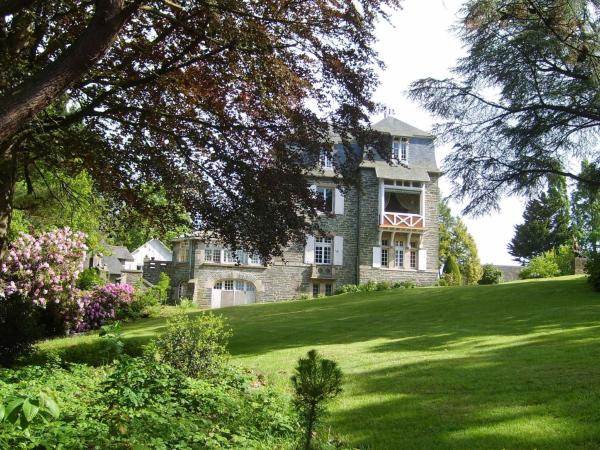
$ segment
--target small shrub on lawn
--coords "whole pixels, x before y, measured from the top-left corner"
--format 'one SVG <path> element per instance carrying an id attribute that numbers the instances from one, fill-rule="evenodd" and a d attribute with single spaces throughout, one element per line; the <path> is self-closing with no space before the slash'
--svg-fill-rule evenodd
<path id="1" fill-rule="evenodd" d="M 561 272 L 556 260 L 554 252 L 548 251 L 541 255 L 533 258 L 531 260 L 524 269 L 522 269 L 518 276 L 523 279 L 527 279 L 546 278 L 559 276 Z"/>
<path id="2" fill-rule="evenodd" d="M 291 379 L 295 394 L 294 403 L 305 430 L 304 449 L 310 449 L 314 431 L 316 426 L 326 411 L 325 406 L 326 402 L 342 392 L 342 373 L 336 362 L 322 357 L 314 349 L 309 351 L 306 358 L 300 358 Z"/>
<path id="3" fill-rule="evenodd" d="M 207 378 L 218 372 L 227 360 L 228 354 L 226 348 L 231 332 L 222 317 L 207 313 L 194 318 L 184 314 L 179 314 L 168 320 L 166 332 L 156 339 L 154 343 L 148 348 L 148 352 L 161 361 L 167 363 L 181 371 L 189 377 Z"/>
<path id="4" fill-rule="evenodd" d="M 483 273 L 481 278 L 478 282 L 478 284 L 483 285 L 499 284 L 502 278 L 502 272 L 493 265 L 491 264 L 486 264 L 482 266 Z"/>
<path id="5" fill-rule="evenodd" d="M 7 366 L 13 364 L 20 355 L 25 355 L 30 353 L 36 340 L 43 336 L 42 330 L 38 324 L 40 311 L 37 307 L 30 302 L 21 299 L 17 296 L 11 296 L 5 299 L 0 299 L 0 366 Z"/>

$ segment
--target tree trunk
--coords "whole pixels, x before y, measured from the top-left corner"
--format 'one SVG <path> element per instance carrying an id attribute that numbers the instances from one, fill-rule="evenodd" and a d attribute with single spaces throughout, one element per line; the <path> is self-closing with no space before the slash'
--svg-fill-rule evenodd
<path id="1" fill-rule="evenodd" d="M 10 224 L 12 210 L 14 191 L 16 181 L 17 153 L 12 145 L 4 148 L 0 153 L 0 254 L 1 256 L 6 246 Z"/>
<path id="2" fill-rule="evenodd" d="M 41 111 L 66 90 L 71 84 L 81 79 L 88 71 L 107 51 L 124 24 L 132 17 L 139 7 L 141 0 L 135 0 L 125 7 L 125 0 L 95 0 L 96 10 L 88 26 L 68 49 L 39 73 L 0 97 L 0 144 L 10 142 L 11 138 Z"/>

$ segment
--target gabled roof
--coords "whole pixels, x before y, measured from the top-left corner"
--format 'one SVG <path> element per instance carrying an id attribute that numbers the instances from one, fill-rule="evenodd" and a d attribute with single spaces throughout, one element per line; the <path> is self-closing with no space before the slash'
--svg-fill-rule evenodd
<path id="1" fill-rule="evenodd" d="M 389 133 L 394 136 L 414 137 L 418 137 L 435 139 L 435 136 L 428 132 L 419 129 L 394 117 L 389 116 L 372 125 L 373 130 Z"/>
<path id="2" fill-rule="evenodd" d="M 137 248 L 132 252 L 132 255 L 134 255 L 141 251 L 142 247 L 143 247 L 148 244 L 153 244 L 163 248 L 165 251 L 172 255 L 172 252 L 170 248 L 163 243 L 158 239 L 151 239 L 146 242 Z"/>
<path id="3" fill-rule="evenodd" d="M 125 246 L 116 246 L 107 244 L 104 242 L 100 243 L 106 250 L 106 254 L 114 257 L 120 259 L 127 261 L 134 261 L 133 257 L 129 251 Z M 107 256 L 102 256 L 105 257 Z"/>

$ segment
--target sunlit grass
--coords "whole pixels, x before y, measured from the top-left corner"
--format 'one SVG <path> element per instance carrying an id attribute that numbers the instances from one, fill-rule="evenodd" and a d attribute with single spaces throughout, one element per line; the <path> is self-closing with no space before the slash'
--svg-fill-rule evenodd
<path id="1" fill-rule="evenodd" d="M 235 362 L 262 372 L 281 389 L 289 389 L 289 376 L 298 357 L 313 347 L 338 361 L 345 373 L 345 392 L 332 406 L 327 425 L 356 446 L 381 449 L 548 449 L 600 448 L 600 295 L 592 291 L 582 278 L 567 277 L 559 279 L 510 283 L 498 286 L 414 289 L 338 296 L 333 298 L 231 308 L 218 311 L 227 317 L 234 331 L 230 347 Z M 69 359 L 93 362 L 99 344 L 95 335 L 43 342 L 41 350 L 59 352 Z M 134 353 L 164 326 L 165 319 L 159 317 L 126 325 L 127 349 Z"/>

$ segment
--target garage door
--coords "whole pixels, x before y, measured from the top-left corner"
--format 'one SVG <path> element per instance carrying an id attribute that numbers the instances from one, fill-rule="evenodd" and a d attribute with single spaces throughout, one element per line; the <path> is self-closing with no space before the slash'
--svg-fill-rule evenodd
<path id="1" fill-rule="evenodd" d="M 256 291 L 255 287 L 251 282 L 240 280 L 235 280 L 222 280 L 215 283 L 212 291 L 211 308 L 217 308 L 255 303 L 256 299 Z"/>

